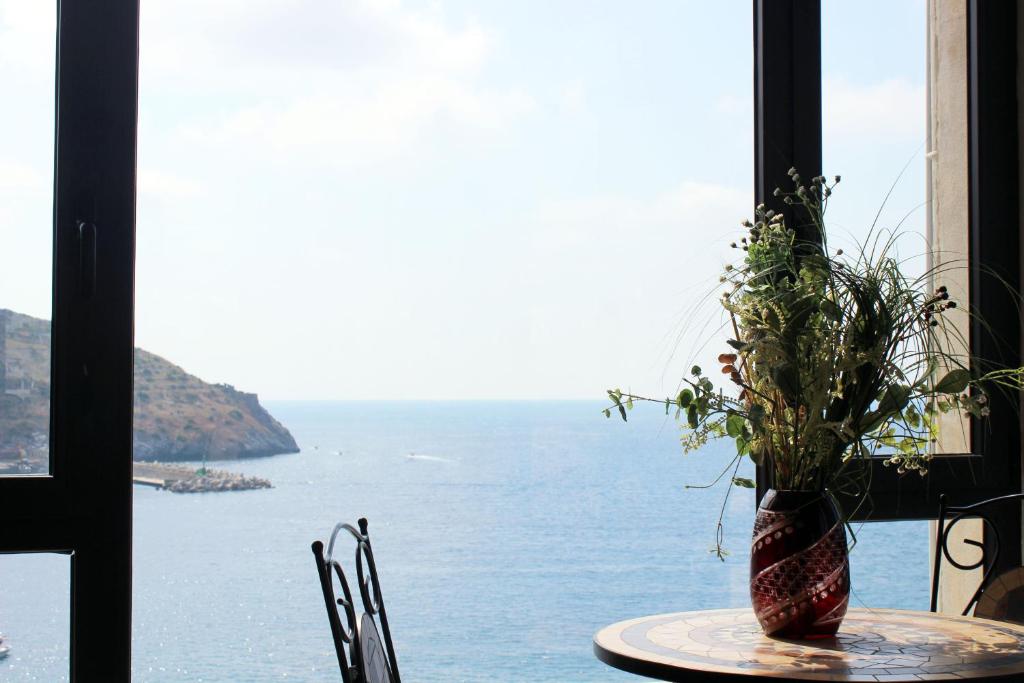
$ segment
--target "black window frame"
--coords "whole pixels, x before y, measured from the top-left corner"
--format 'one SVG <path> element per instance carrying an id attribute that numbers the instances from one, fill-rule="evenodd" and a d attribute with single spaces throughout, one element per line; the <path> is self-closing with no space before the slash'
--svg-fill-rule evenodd
<path id="1" fill-rule="evenodd" d="M 46 476 L 0 477 L 0 514 L 5 520 L 0 552 L 61 552 L 71 555 L 71 680 L 130 680 L 131 590 L 133 300 L 138 59 L 138 0 L 61 0 L 58 5 L 51 408 L 51 472 Z M 995 327 L 994 334 L 972 328 L 972 352 L 1020 364 L 1021 334 L 1019 316 L 1006 316 L 1008 301 L 983 270 L 997 271 L 1013 288 L 1020 289 L 1015 4 L 968 0 L 969 202 L 972 279 L 971 305 Z M 755 199 L 772 206 L 771 190 L 785 182 L 787 168 L 797 165 L 805 176 L 821 173 L 820 0 L 754 0 Z M 994 399 L 988 427 L 972 429 L 972 451 L 979 454 L 938 458 L 928 479 L 898 478 L 889 468 L 875 467 L 868 520 L 934 519 L 940 492 L 960 502 L 1021 490 L 1019 396 L 999 396 Z M 1020 516 L 1003 520 L 1008 538 L 1020 538 Z M 1002 553 L 1004 563 L 1020 565 L 1020 543 Z M 771 482 L 767 471 L 758 469 L 758 500 Z"/>
<path id="2" fill-rule="evenodd" d="M 5 520 L 0 549 L 4 553 L 55 552 L 70 555 L 70 680 L 129 681 L 131 673 L 131 593 L 133 308 L 139 0 L 61 0 L 57 1 L 53 234 L 54 239 L 51 367 L 50 470 L 48 474 L 0 477 L 0 517 Z"/>
<path id="3" fill-rule="evenodd" d="M 1013 366 L 1021 365 L 1021 322 L 1016 301 L 993 271 L 1014 291 L 1020 291 L 1021 273 L 1018 194 L 1017 37 L 1016 4 L 967 0 L 968 72 L 965 76 L 968 98 L 968 168 L 970 305 L 989 326 L 971 323 L 971 354 Z M 821 26 L 821 0 L 754 0 L 755 202 L 791 215 L 792 209 L 772 196 L 773 189 L 789 182 L 786 172 L 795 165 L 806 178 L 822 173 Z M 872 464 L 870 505 L 860 508 L 855 518 L 868 522 L 936 518 L 939 494 L 946 494 L 952 502 L 963 503 L 1021 491 L 1021 429 L 1018 394 L 993 396 L 988 423 L 971 424 L 971 453 L 936 457 L 928 477 L 900 476 L 879 461 Z M 1001 538 L 1021 538 L 1020 514 L 999 521 Z M 1002 553 L 1000 565 L 1021 565 L 1020 542 Z M 757 473 L 757 501 L 771 486 L 770 471 L 760 466 Z M 856 501 L 849 501 L 847 510 L 856 508 Z"/>

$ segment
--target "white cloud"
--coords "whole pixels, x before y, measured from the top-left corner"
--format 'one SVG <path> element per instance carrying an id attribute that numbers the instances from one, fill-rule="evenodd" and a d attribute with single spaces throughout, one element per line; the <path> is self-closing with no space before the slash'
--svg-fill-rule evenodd
<path id="1" fill-rule="evenodd" d="M 732 115 L 745 114 L 752 116 L 753 108 L 753 103 L 751 95 L 742 96 L 732 93 L 728 93 L 720 96 L 714 101 L 714 110 L 719 113 Z"/>
<path id="2" fill-rule="evenodd" d="M 422 71 L 463 72 L 478 70 L 490 49 L 493 38 L 475 22 L 459 28 L 450 27 L 440 13 L 415 11 L 394 0 L 352 0 L 326 3 L 321 0 L 221 0 L 214 4 L 203 0 L 149 0 L 142 7 L 143 67 L 156 74 L 165 71 L 171 76 L 182 71 L 196 71 L 196 65 L 215 70 L 252 71 L 306 69 L 416 68 Z"/>
<path id="3" fill-rule="evenodd" d="M 177 126 L 187 141 L 218 147 L 243 145 L 259 153 L 308 154 L 346 164 L 379 161 L 430 137 L 432 127 L 449 125 L 473 135 L 501 130 L 536 107 L 532 97 L 521 89 L 486 85 L 480 75 L 490 54 L 494 37 L 474 22 L 455 27 L 439 13 L 414 11 L 393 0 L 362 0 L 329 4 L 310 0 L 225 1 L 214 5 L 196 0 L 172 3 L 153 0 L 143 6 L 141 70 L 142 99 L 176 93 L 201 105 Z"/>
<path id="4" fill-rule="evenodd" d="M 202 189 L 199 183 L 191 179 L 168 172 L 150 168 L 140 167 L 137 176 L 138 192 L 143 195 L 159 199 L 180 199 L 193 198 L 202 194 Z"/>
<path id="5" fill-rule="evenodd" d="M 0 192 L 7 193 L 23 193 L 28 192 L 32 193 L 44 191 L 50 186 L 51 182 L 37 168 L 11 160 L 0 159 Z"/>
<path id="6" fill-rule="evenodd" d="M 863 137 L 874 142 L 910 137 L 915 139 L 921 136 L 926 120 L 926 93 L 924 84 L 914 84 L 902 79 L 892 79 L 870 84 L 856 84 L 841 78 L 826 78 L 823 83 L 823 126 L 826 139 L 841 139 L 854 136 Z"/>
<path id="7" fill-rule="evenodd" d="M 279 152 L 308 152 L 343 163 L 385 158 L 416 142 L 429 126 L 448 122 L 478 131 L 499 130 L 517 117 L 534 109 L 533 99 L 521 91 L 499 91 L 482 88 L 446 77 L 420 76 L 370 83 L 362 79 L 339 78 L 332 92 L 295 97 L 283 103 L 264 103 L 244 108 L 222 116 L 214 122 L 190 126 L 183 131 L 187 138 L 213 145 L 255 143 L 269 146 Z"/>
<path id="8" fill-rule="evenodd" d="M 741 234 L 740 221 L 751 212 L 752 191 L 711 183 L 687 181 L 667 190 L 645 196 L 603 196 L 551 203 L 542 208 L 530 231 L 530 251 L 520 280 L 531 290 L 531 342 L 556 357 L 572 358 L 572 363 L 564 369 L 564 386 L 580 386 L 600 394 L 598 382 L 632 381 L 648 390 L 672 391 L 684 366 L 707 360 L 699 345 L 714 334 L 721 313 L 713 294 L 722 265 L 737 254 L 727 246 Z M 590 340 L 582 348 L 579 340 Z"/>
<path id="9" fill-rule="evenodd" d="M 27 76 L 35 80 L 47 68 L 52 75 L 55 62 L 56 42 L 56 2 L 26 2 L 22 0 L 0 0 L 0 68 L 8 68 L 12 70 L 4 76 Z"/>
<path id="10" fill-rule="evenodd" d="M 574 115 L 579 113 L 585 110 L 587 102 L 587 94 L 586 89 L 582 81 L 575 81 L 565 86 L 560 96 L 560 108 L 563 114 Z"/>

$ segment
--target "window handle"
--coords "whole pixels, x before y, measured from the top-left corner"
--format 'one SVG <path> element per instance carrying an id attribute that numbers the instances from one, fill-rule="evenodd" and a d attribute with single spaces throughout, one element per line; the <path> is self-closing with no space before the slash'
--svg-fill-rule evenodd
<path id="1" fill-rule="evenodd" d="M 79 291 L 84 298 L 91 298 L 95 290 L 96 276 L 96 253 L 97 231 L 94 223 L 79 220 L 77 224 L 79 245 Z"/>

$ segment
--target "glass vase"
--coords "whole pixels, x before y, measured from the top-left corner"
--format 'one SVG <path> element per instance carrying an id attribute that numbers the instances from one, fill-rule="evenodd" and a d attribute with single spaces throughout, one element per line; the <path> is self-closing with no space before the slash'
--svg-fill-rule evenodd
<path id="1" fill-rule="evenodd" d="M 836 633 L 846 612 L 850 588 L 848 550 L 844 525 L 832 500 L 820 492 L 780 491 L 769 489 L 763 497 L 756 514 L 752 543 L 750 579 L 750 594 L 755 614 L 766 635 L 794 639 L 810 639 L 830 637 Z"/>

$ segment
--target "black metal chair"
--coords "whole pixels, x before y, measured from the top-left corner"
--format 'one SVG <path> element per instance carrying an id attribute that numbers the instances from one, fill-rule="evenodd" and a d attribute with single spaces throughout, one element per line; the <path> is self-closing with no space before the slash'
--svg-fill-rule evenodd
<path id="1" fill-rule="evenodd" d="M 961 613 L 965 616 L 974 608 L 976 616 L 1007 621 L 1020 621 L 1024 615 L 1011 613 L 1018 611 L 1015 607 L 1024 589 L 1024 568 L 1014 568 L 994 580 L 992 575 L 999 558 L 1000 540 L 998 529 L 992 518 L 994 509 L 1005 503 L 1024 500 L 1024 493 L 1017 493 L 980 501 L 969 505 L 953 506 L 947 504 L 945 495 L 940 495 L 930 601 L 930 612 L 936 612 L 938 595 L 941 560 L 944 556 L 950 565 L 964 572 L 982 568 L 982 579 Z M 962 543 L 980 549 L 980 557 L 972 563 L 962 563 L 955 559 L 949 548 L 949 536 L 952 529 L 959 521 L 971 518 L 979 518 L 988 529 L 987 542 L 964 538 Z M 1020 514 L 1019 507 L 1014 514 Z"/>
<path id="2" fill-rule="evenodd" d="M 331 533 L 325 555 L 323 542 L 317 540 L 311 544 L 316 563 L 337 657 L 344 683 L 401 683 L 385 607 L 383 602 L 368 532 L 367 520 L 361 517 L 358 521 L 359 530 L 348 524 L 337 524 Z M 357 618 L 356 606 L 344 570 L 335 555 L 335 543 L 339 534 L 344 531 L 351 535 L 355 541 L 355 569 L 363 611 Z M 375 617 L 379 617 L 383 643 L 377 628 Z M 340 590 L 340 598 L 335 589 L 335 582 Z"/>

